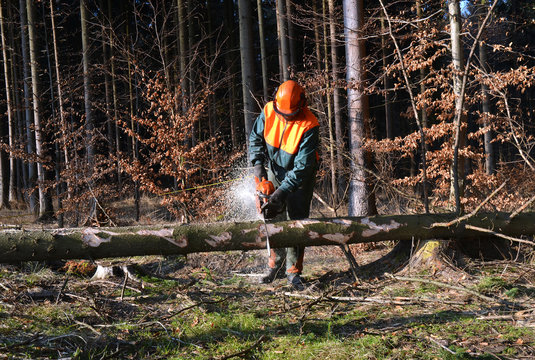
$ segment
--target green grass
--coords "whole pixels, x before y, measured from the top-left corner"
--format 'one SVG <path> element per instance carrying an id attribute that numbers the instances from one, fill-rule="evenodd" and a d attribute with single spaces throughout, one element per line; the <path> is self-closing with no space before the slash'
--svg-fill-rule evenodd
<path id="1" fill-rule="evenodd" d="M 389 305 L 354 302 L 338 302 L 327 300 L 314 303 L 310 300 L 284 296 L 285 288 L 258 286 L 236 276 L 222 277 L 212 270 L 200 268 L 177 280 L 142 275 L 143 282 L 148 285 L 140 293 L 126 289 L 127 300 L 120 301 L 121 278 L 113 279 L 116 285 L 105 285 L 78 278 L 70 280 L 65 292 L 79 294 L 79 298 L 63 298 L 59 305 L 52 300 L 22 300 L 15 295 L 37 285 L 51 289 L 61 287 L 64 277 L 32 263 L 36 272 L 23 271 L 3 272 L 2 282 L 13 284 L 13 295 L 5 291 L 0 306 L 0 354 L 8 358 L 48 359 L 62 356 L 77 359 L 124 358 L 147 359 L 206 359 L 227 356 L 247 350 L 246 359 L 311 359 L 326 360 L 349 359 L 489 359 L 499 357 L 517 357 L 528 354 L 535 345 L 535 336 L 532 328 L 519 326 L 512 321 L 484 319 L 486 315 L 498 312 L 494 304 L 482 303 L 475 299 L 465 305 L 453 306 L 439 303 L 412 303 L 408 305 Z M 440 287 L 402 283 L 390 283 L 388 287 L 378 286 L 377 291 L 369 290 L 369 296 L 390 298 L 394 296 L 417 297 L 423 293 L 427 297 L 440 296 Z M 518 284 L 514 286 L 498 276 L 488 276 L 478 283 L 477 290 L 496 296 L 508 295 L 511 300 L 528 294 L 527 289 Z M 490 354 L 484 343 L 501 346 L 495 354 Z M 444 344 L 449 351 L 432 342 L 431 338 Z"/>

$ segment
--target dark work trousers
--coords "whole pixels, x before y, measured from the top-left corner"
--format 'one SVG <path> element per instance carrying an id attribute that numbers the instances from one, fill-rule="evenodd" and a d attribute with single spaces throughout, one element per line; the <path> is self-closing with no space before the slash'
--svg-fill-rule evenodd
<path id="1" fill-rule="evenodd" d="M 304 219 L 309 217 L 310 207 L 314 189 L 316 172 L 314 171 L 310 178 L 304 181 L 303 183 L 296 191 L 289 193 L 286 202 L 286 213 L 280 214 L 274 219 L 275 221 L 294 220 Z M 282 268 L 284 260 L 286 258 L 286 274 L 301 274 L 303 269 L 304 247 L 300 246 L 295 247 L 272 249 L 270 255 L 268 266 L 271 268 Z M 268 180 L 272 182 L 277 189 L 280 185 L 282 181 L 277 178 L 272 170 L 268 168 Z"/>

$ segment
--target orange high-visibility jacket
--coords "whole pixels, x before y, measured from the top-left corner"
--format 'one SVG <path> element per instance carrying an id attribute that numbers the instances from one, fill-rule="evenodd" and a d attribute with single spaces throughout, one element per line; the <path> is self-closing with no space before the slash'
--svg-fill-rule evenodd
<path id="1" fill-rule="evenodd" d="M 250 160 L 252 165 L 267 163 L 278 179 L 282 182 L 279 188 L 284 191 L 291 192 L 295 191 L 305 180 L 314 175 L 318 165 L 319 129 L 318 120 L 306 106 L 291 120 L 287 120 L 273 109 L 273 102 L 268 102 L 255 122 L 249 138 L 249 150 Z"/>

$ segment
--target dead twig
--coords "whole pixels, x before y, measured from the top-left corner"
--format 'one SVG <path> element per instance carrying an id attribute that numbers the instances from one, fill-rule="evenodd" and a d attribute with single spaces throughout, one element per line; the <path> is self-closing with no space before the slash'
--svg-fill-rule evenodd
<path id="1" fill-rule="evenodd" d="M 535 201 L 535 196 L 533 196 L 533 197 L 520 207 L 516 210 L 509 216 L 509 220 L 511 220 L 519 214 Z"/>
<path id="2" fill-rule="evenodd" d="M 535 246 L 535 242 L 530 241 L 509 236 L 499 233 L 489 229 L 478 227 L 471 225 L 468 224 L 464 226 L 467 229 L 473 230 L 486 233 L 508 240 L 521 243 L 528 244 L 534 246 Z"/>
<path id="3" fill-rule="evenodd" d="M 10 291 L 10 289 L 4 285 L 5 284 L 0 283 L 0 287 L 4 289 L 6 291 Z"/>
<path id="4" fill-rule="evenodd" d="M 358 273 L 358 264 L 356 260 L 350 250 L 349 245 L 345 244 L 341 245 L 340 244 L 340 248 L 346 257 L 349 263 L 351 272 L 356 282 L 359 282 Z"/>
<path id="5" fill-rule="evenodd" d="M 68 282 L 69 278 L 68 274 L 67 274 L 60 290 L 56 298 L 55 304 L 57 305 L 59 302 Z"/>
<path id="6" fill-rule="evenodd" d="M 212 358 L 210 359 L 219 360 L 225 360 L 237 357 L 242 357 L 250 352 L 260 345 L 265 339 L 265 335 L 261 335 L 259 339 L 251 346 L 241 351 L 236 353 L 223 356 L 222 357 Z"/>
<path id="7" fill-rule="evenodd" d="M 212 301 L 202 301 L 189 306 L 183 308 L 168 315 L 161 317 L 160 320 L 166 320 L 175 316 L 183 312 L 193 308 L 208 304 L 216 304 L 221 303 L 228 300 L 228 297 L 220 300 Z"/>
<path id="8" fill-rule="evenodd" d="M 477 214 L 482 207 L 491 199 L 506 185 L 507 181 L 505 181 L 496 189 L 488 196 L 470 213 L 463 216 L 457 218 L 449 222 L 445 223 L 435 223 L 431 225 L 431 228 L 438 227 L 449 227 L 453 225 L 457 224 L 469 219 Z"/>
<path id="9" fill-rule="evenodd" d="M 442 344 L 438 341 L 429 336 L 426 336 L 427 339 L 434 344 L 438 346 L 444 350 L 452 354 L 454 354 L 456 353 L 444 345 Z"/>
<path id="10" fill-rule="evenodd" d="M 421 298 L 415 297 L 398 297 L 390 298 L 372 297 L 364 296 L 360 297 L 340 296 L 325 296 L 325 297 L 296 293 L 285 292 L 284 295 L 291 297 L 300 298 L 311 300 L 324 300 L 336 302 L 357 302 L 372 303 L 392 305 L 408 305 L 422 303 L 422 302 L 429 303 L 434 303 L 458 305 L 466 305 L 466 302 L 445 300 L 443 299 Z"/>
<path id="11" fill-rule="evenodd" d="M 121 290 L 120 300 L 122 301 L 124 297 L 124 293 L 127 285 L 128 277 L 129 277 L 128 272 L 125 272 L 124 275 L 124 279 Z"/>
<path id="12" fill-rule="evenodd" d="M 513 305 L 517 305 L 505 300 L 491 297 L 481 294 L 478 292 L 464 287 L 451 285 L 446 283 L 437 281 L 420 278 L 405 277 L 392 275 L 392 274 L 385 273 L 385 277 L 386 276 L 399 281 L 417 282 L 429 284 L 441 287 L 455 290 L 468 293 L 476 297 L 489 302 L 496 303 L 509 306 Z"/>

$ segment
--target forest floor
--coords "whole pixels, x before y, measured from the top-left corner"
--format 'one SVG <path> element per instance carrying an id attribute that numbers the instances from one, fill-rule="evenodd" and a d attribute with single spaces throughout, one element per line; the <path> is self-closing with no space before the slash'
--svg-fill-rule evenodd
<path id="1" fill-rule="evenodd" d="M 120 271 L 103 280 L 91 280 L 94 263 L 78 262 L 48 264 L 31 262 L 16 266 L 0 265 L 0 359 L 326 359 L 535 359 L 535 266 L 511 261 L 475 262 L 460 270 L 465 275 L 454 281 L 425 274 L 404 274 L 403 280 L 380 275 L 368 275 L 356 281 L 350 276 L 344 255 L 338 247 L 306 248 L 304 273 L 307 289 L 298 292 L 288 288 L 285 279 L 277 280 L 271 285 L 257 285 L 255 274 L 261 272 L 265 259 L 265 251 L 194 254 L 183 257 L 142 257 L 98 262 L 119 269 L 125 264 L 136 278 L 127 278 Z M 356 246 L 351 249 L 360 265 L 385 255 L 390 245 L 369 249 Z"/>

